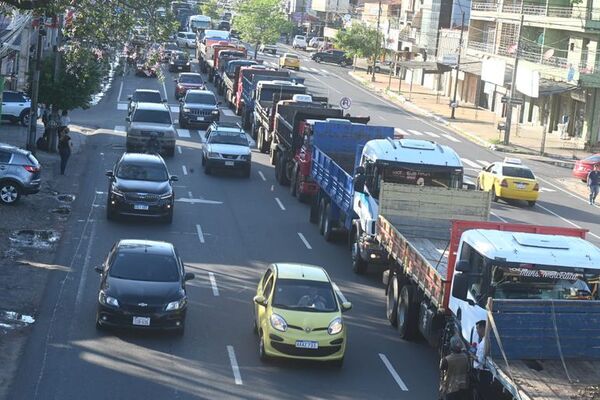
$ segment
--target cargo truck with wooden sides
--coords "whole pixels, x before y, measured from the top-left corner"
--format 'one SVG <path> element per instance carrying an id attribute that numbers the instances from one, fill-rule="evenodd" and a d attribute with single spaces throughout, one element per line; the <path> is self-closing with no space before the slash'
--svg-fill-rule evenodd
<path id="1" fill-rule="evenodd" d="M 223 58 L 219 56 L 223 53 L 227 54 L 225 58 L 229 57 L 230 58 L 236 57 L 237 58 L 246 58 L 247 52 L 246 48 L 243 46 L 231 43 L 227 43 L 225 44 L 220 42 L 217 44 L 213 44 L 210 52 L 211 58 L 206 61 L 206 70 L 208 81 L 210 82 L 214 81 L 217 76 L 217 72 L 219 67 L 219 63 Z M 215 86 L 217 86 L 219 82 L 215 82 Z"/>
<path id="2" fill-rule="evenodd" d="M 223 80 L 226 72 L 227 67 L 231 61 L 252 61 L 247 59 L 246 51 L 241 51 L 233 49 L 235 50 L 230 50 L 220 51 L 217 62 L 217 67 L 214 73 L 214 85 L 216 88 L 219 95 L 224 95 L 225 91 L 224 89 L 225 85 Z M 245 64 L 248 65 L 254 65 L 252 64 Z"/>
<path id="3" fill-rule="evenodd" d="M 207 61 L 213 59 L 213 45 L 218 44 L 225 45 L 230 43 L 230 34 L 228 31 L 212 30 L 206 30 L 202 32 L 198 31 L 196 35 L 196 57 L 198 61 L 201 73 L 206 73 L 208 66 Z"/>
<path id="4" fill-rule="evenodd" d="M 227 63 L 221 75 L 221 91 L 224 96 L 227 106 L 235 106 L 237 91 L 237 86 L 240 81 L 239 77 L 243 68 L 248 68 L 260 64 L 254 60 L 232 60 Z M 262 64 L 261 68 L 266 68 Z"/>

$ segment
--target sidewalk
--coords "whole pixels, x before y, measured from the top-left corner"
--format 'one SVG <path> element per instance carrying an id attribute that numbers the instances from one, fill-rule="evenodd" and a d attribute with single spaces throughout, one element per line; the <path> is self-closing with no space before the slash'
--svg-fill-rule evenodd
<path id="1" fill-rule="evenodd" d="M 413 83 L 411 92 L 409 94 L 409 83 L 402 81 L 402 93 L 398 92 L 399 83 L 397 78 L 393 77 L 388 87 L 389 76 L 384 74 L 376 74 L 376 82 L 371 82 L 371 76 L 364 71 L 357 70 L 349 72 L 350 76 L 371 90 L 381 94 L 389 100 L 412 112 L 432 119 L 474 142 L 497 151 L 521 154 L 527 158 L 570 169 L 574 166 L 574 159 L 582 159 L 591 153 L 577 149 L 577 142 L 573 140 L 561 140 L 556 133 L 547 134 L 544 155 L 540 155 L 541 139 L 541 127 L 513 125 L 511 132 L 510 145 L 506 146 L 502 145 L 503 133 L 496 128 L 500 119 L 494 112 L 468 105 L 457 108 L 455 114 L 455 119 L 450 119 L 451 108 L 449 106 L 450 98 L 439 95 L 432 90 Z"/>

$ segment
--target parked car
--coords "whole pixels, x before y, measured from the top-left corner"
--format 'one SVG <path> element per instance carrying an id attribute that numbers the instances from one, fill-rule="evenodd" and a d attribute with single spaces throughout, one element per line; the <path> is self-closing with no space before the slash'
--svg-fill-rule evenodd
<path id="1" fill-rule="evenodd" d="M 289 53 L 285 53 L 280 57 L 279 62 L 279 67 L 282 68 L 288 68 L 293 69 L 300 70 L 300 60 L 298 56 L 294 54 Z"/>
<path id="2" fill-rule="evenodd" d="M 326 50 L 328 51 L 318 52 L 314 53 L 311 57 L 311 59 L 318 63 L 324 62 L 337 64 L 343 67 L 348 65 L 352 65 L 352 59 L 348 57 L 344 51 L 340 50 Z"/>
<path id="3" fill-rule="evenodd" d="M 23 93 L 14 91 L 2 91 L 2 101 L 1 120 L 8 120 L 13 123 L 20 122 L 22 126 L 28 126 L 30 117 L 31 100 Z"/>
<path id="4" fill-rule="evenodd" d="M 220 113 L 219 108 L 220 102 L 218 102 L 213 92 L 208 90 L 188 90 L 185 96 L 180 100 L 179 113 L 179 126 L 182 128 L 186 128 L 193 125 L 208 125 L 220 119 Z"/>
<path id="5" fill-rule="evenodd" d="M 194 89 L 202 90 L 206 89 L 206 85 L 200 73 L 180 73 L 178 78 L 174 79 L 175 85 L 175 98 L 179 99 L 184 96 L 187 90 Z"/>
<path id="6" fill-rule="evenodd" d="M 572 173 L 573 176 L 585 182 L 587 181 L 587 177 L 589 172 L 593 169 L 595 165 L 600 165 L 600 153 L 598 153 L 593 155 L 589 156 L 582 160 L 577 160 L 574 166 Z"/>
<path id="7" fill-rule="evenodd" d="M 176 41 L 178 46 L 182 47 L 191 48 L 195 48 L 196 44 L 196 34 L 192 32 L 178 32 L 176 36 Z"/>
<path id="8" fill-rule="evenodd" d="M 162 99 L 161 93 L 157 90 L 143 89 L 136 89 L 134 93 L 128 97 L 128 115 L 130 115 L 133 110 L 135 106 L 138 102 L 153 103 L 160 104 L 166 102 L 166 100 Z"/>
<path id="9" fill-rule="evenodd" d="M 172 182 L 177 181 L 178 177 L 169 174 L 167 167 L 162 157 L 156 154 L 124 153 L 112 169 L 106 172 L 109 182 L 107 205 L 107 219 L 111 220 L 123 215 L 160 218 L 168 223 L 172 223 L 175 194 Z"/>
<path id="10" fill-rule="evenodd" d="M 263 53 L 270 53 L 274 55 L 278 54 L 277 53 L 277 46 L 273 44 L 261 44 L 259 51 Z"/>
<path id="11" fill-rule="evenodd" d="M 215 168 L 241 170 L 246 178 L 250 178 L 251 168 L 251 156 L 250 143 L 245 132 L 239 125 L 214 123 L 207 130 L 205 136 L 205 143 L 203 146 L 202 163 L 205 174 L 210 174 Z"/>
<path id="12" fill-rule="evenodd" d="M 169 62 L 172 52 L 180 50 L 176 42 L 167 42 L 162 46 L 161 51 L 161 61 L 165 62 Z"/>
<path id="13" fill-rule="evenodd" d="M 187 273 L 177 250 L 172 243 L 146 240 L 129 240 L 125 239 L 118 242 L 113 246 L 103 264 L 94 269 L 101 275 L 96 316 L 96 328 L 115 327 L 146 329 L 175 330 L 179 335 L 184 333 L 188 300 L 186 288 L 186 282 L 195 278 L 194 273 Z"/>
<path id="14" fill-rule="evenodd" d="M 527 201 L 530 208 L 534 206 L 539 196 L 539 185 L 532 171 L 526 166 L 522 164 L 520 159 L 506 157 L 503 162 L 494 162 L 487 166 L 479 173 L 477 181 L 477 187 L 482 190 L 487 191 L 491 191 L 492 201 L 496 202 L 500 199 L 521 200 Z"/>
<path id="15" fill-rule="evenodd" d="M 23 195 L 35 194 L 40 191 L 41 177 L 41 165 L 32 153 L 11 145 L 0 143 L 0 203 L 7 205 L 12 205 L 17 203 Z"/>
<path id="16" fill-rule="evenodd" d="M 191 71 L 191 67 L 189 55 L 187 52 L 178 51 L 172 53 L 169 63 L 169 67 L 168 68 L 169 72 L 184 71 L 189 72 Z"/>
<path id="17" fill-rule="evenodd" d="M 157 152 L 172 156 L 174 155 L 176 142 L 175 131 L 171 117 L 171 113 L 167 104 L 162 104 L 138 102 L 135 106 L 130 116 L 126 118 L 127 125 L 126 130 L 126 151 L 130 152 L 135 150 L 144 151 L 149 151 L 149 145 L 154 138 L 157 142 L 158 146 Z"/>
<path id="18" fill-rule="evenodd" d="M 343 320 L 342 313 L 351 309 L 351 303 L 340 300 L 340 295 L 335 290 L 327 273 L 322 267 L 303 264 L 280 263 L 270 265 L 260 281 L 254 299 L 254 329 L 259 338 L 258 350 L 261 361 L 266 361 L 272 357 L 329 361 L 341 368 L 343 362 L 347 343 L 346 325 Z"/>
<path id="19" fill-rule="evenodd" d="M 303 35 L 295 35 L 295 36 L 292 43 L 292 47 L 295 49 L 299 48 L 305 50 L 306 50 L 307 46 L 307 44 L 306 37 Z"/>
<path id="20" fill-rule="evenodd" d="M 323 37 L 314 37 L 310 39 L 309 43 L 308 43 L 310 47 L 314 48 L 318 48 L 325 43 L 325 38 Z"/>

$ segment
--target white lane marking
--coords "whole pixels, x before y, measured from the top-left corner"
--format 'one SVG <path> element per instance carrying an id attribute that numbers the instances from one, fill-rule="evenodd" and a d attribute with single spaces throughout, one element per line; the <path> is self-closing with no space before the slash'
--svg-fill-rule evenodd
<path id="1" fill-rule="evenodd" d="M 409 129 L 410 134 L 417 136 L 422 136 L 425 135 L 421 132 L 415 130 Z"/>
<path id="2" fill-rule="evenodd" d="M 232 117 L 236 115 L 235 114 L 232 110 L 224 108 L 220 110 L 222 111 L 222 113 L 226 116 Z"/>
<path id="3" fill-rule="evenodd" d="M 408 388 L 395 370 L 392 365 L 388 359 L 384 354 L 380 353 L 379 352 L 379 356 L 382 361 L 389 372 L 402 391 L 408 391 Z"/>
<path id="4" fill-rule="evenodd" d="M 322 69 L 319 70 L 326 75 L 330 73 L 326 70 Z"/>
<path id="5" fill-rule="evenodd" d="M 332 90 L 338 93 L 338 94 L 342 94 L 342 92 L 341 92 L 335 88 L 336 87 L 331 86 L 320 79 L 315 75 L 313 75 L 313 78 L 317 80 Z"/>
<path id="6" fill-rule="evenodd" d="M 281 210 L 286 210 L 284 206 L 280 200 L 280 199 L 276 197 L 275 200 L 279 206 Z"/>
<path id="7" fill-rule="evenodd" d="M 183 174 L 186 175 L 188 174 L 187 169 L 185 165 L 183 165 L 182 168 Z"/>
<path id="8" fill-rule="evenodd" d="M 457 143 L 458 143 L 462 142 L 451 135 L 449 134 L 442 134 L 442 136 L 443 136 L 447 139 L 451 141 Z"/>
<path id="9" fill-rule="evenodd" d="M 182 197 L 184 198 L 178 198 L 174 201 L 179 202 L 191 204 L 204 204 L 219 205 L 224 203 L 220 201 L 207 200 L 205 199 L 188 198 Z"/>
<path id="10" fill-rule="evenodd" d="M 241 376 L 240 371 L 235 354 L 235 352 L 233 346 L 229 345 L 228 344 L 227 349 L 228 353 L 230 362 L 232 369 L 236 385 L 242 385 L 243 383 Z"/>
<path id="11" fill-rule="evenodd" d="M 123 78 L 121 81 L 119 90 L 118 95 L 117 101 L 120 101 L 122 93 L 123 86 L 124 82 Z"/>
<path id="12" fill-rule="evenodd" d="M 178 113 L 179 111 L 179 106 L 174 106 L 170 105 L 169 107 L 170 111 L 174 113 Z"/>
<path id="13" fill-rule="evenodd" d="M 299 232 L 297 233 L 300 238 L 308 250 L 312 249 L 311 245 L 309 243 L 302 233 Z"/>
<path id="14" fill-rule="evenodd" d="M 378 117 L 379 118 L 384 121 L 387 121 L 387 119 L 381 115 L 377 115 Z"/>
<path id="15" fill-rule="evenodd" d="M 400 128 L 395 128 L 395 133 L 396 133 L 403 136 L 409 136 L 410 134 L 404 130 Z"/>
<path id="16" fill-rule="evenodd" d="M 115 133 L 116 132 L 120 132 L 125 133 L 126 131 L 126 130 L 125 126 L 120 125 L 116 125 L 114 128 Z"/>
<path id="17" fill-rule="evenodd" d="M 190 132 L 188 129 L 182 129 L 178 128 L 177 131 L 178 136 L 181 137 L 185 138 L 189 138 L 191 137 Z"/>
<path id="18" fill-rule="evenodd" d="M 334 290 L 334 293 L 335 291 L 342 302 L 342 303 L 347 302 L 347 300 L 335 282 L 331 282 Z"/>
<path id="19" fill-rule="evenodd" d="M 164 96 L 164 99 L 168 99 L 166 87 L 165 83 L 165 79 L 164 81 L 163 79 L 162 84 Z"/>
<path id="20" fill-rule="evenodd" d="M 552 189 L 544 188 L 540 188 L 539 191 L 542 192 L 556 192 L 556 190 Z"/>
<path id="21" fill-rule="evenodd" d="M 210 272 L 208 273 L 211 286 L 214 297 L 219 296 L 219 292 L 216 280 L 214 274 L 215 273 Z"/>
<path id="22" fill-rule="evenodd" d="M 97 224 L 92 224 L 90 234 L 88 239 L 88 243 L 82 268 L 82 271 L 77 291 L 75 302 L 75 309 L 78 310 L 83 296 L 84 288 L 87 278 L 91 256 L 92 245 L 95 243 L 95 239 L 96 231 Z M 96 196 L 98 193 L 96 191 Z M 96 197 L 94 195 L 94 200 Z"/>
<path id="23" fill-rule="evenodd" d="M 188 191 L 188 194 L 189 198 L 193 198 L 192 192 L 190 191 Z"/>
<path id="24" fill-rule="evenodd" d="M 117 110 L 121 111 L 125 111 L 128 110 L 128 104 L 126 103 L 118 103 L 117 106 Z"/>
<path id="25" fill-rule="evenodd" d="M 499 220 L 504 223 L 507 223 L 508 221 L 502 217 L 495 213 L 490 211 L 490 214 L 497 218 Z"/>
<path id="26" fill-rule="evenodd" d="M 197 234 L 199 239 L 201 243 L 205 243 L 204 236 L 200 225 L 198 224 L 196 224 Z"/>
<path id="27" fill-rule="evenodd" d="M 582 229 L 584 229 L 582 227 L 563 217 L 549 209 L 543 206 L 538 203 L 537 206 L 538 207 L 544 210 L 558 218 L 571 225 L 577 228 Z M 589 230 L 588 234 L 600 240 L 600 236 L 590 231 Z"/>
<path id="28" fill-rule="evenodd" d="M 424 133 L 429 136 L 432 137 L 437 138 L 441 137 L 437 134 L 429 131 L 425 131 Z"/>
<path id="29" fill-rule="evenodd" d="M 181 146 L 178 145 L 177 148 L 178 153 L 181 154 L 182 154 L 182 150 Z"/>
<path id="30" fill-rule="evenodd" d="M 308 71 L 308 68 L 304 67 L 300 67 L 300 70 L 303 71 Z"/>
<path id="31" fill-rule="evenodd" d="M 271 66 L 277 68 L 279 67 L 278 64 L 277 64 L 274 62 L 268 62 Z"/>
<path id="32" fill-rule="evenodd" d="M 318 69 L 311 67 L 310 66 L 310 70 L 312 70 L 314 72 L 318 72 Z"/>
<path id="33" fill-rule="evenodd" d="M 258 171 L 259 176 L 260 176 L 263 181 L 266 181 L 266 177 L 264 175 L 262 171 Z"/>
<path id="34" fill-rule="evenodd" d="M 479 163 L 484 167 L 486 167 L 491 164 L 491 163 L 485 160 L 481 160 L 477 159 L 479 160 L 475 160 Z"/>
<path id="35" fill-rule="evenodd" d="M 480 169 L 480 165 L 466 158 L 461 158 L 461 161 L 466 164 L 474 168 Z"/>

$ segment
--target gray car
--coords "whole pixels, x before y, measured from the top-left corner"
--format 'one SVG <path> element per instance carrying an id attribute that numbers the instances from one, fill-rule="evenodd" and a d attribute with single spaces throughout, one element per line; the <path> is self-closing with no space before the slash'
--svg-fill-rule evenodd
<path id="1" fill-rule="evenodd" d="M 208 90 L 188 90 L 184 98 L 180 100 L 179 121 L 180 128 L 186 128 L 190 126 L 206 126 L 220 119 L 220 113 L 219 108 L 220 102 L 218 102 L 213 92 Z"/>
<path id="2" fill-rule="evenodd" d="M 170 156 L 174 156 L 176 139 L 175 136 L 175 130 L 168 105 L 154 103 L 138 102 L 135 106 L 130 116 L 126 118 L 127 123 L 126 134 L 126 152 L 132 152 L 134 151 L 149 152 L 149 144 L 154 141 L 158 142 L 158 152 Z"/>
<path id="3" fill-rule="evenodd" d="M 7 205 L 11 205 L 17 203 L 22 195 L 34 194 L 40 191 L 41 177 L 41 165 L 31 152 L 6 144 L 0 143 L 0 203 Z"/>

